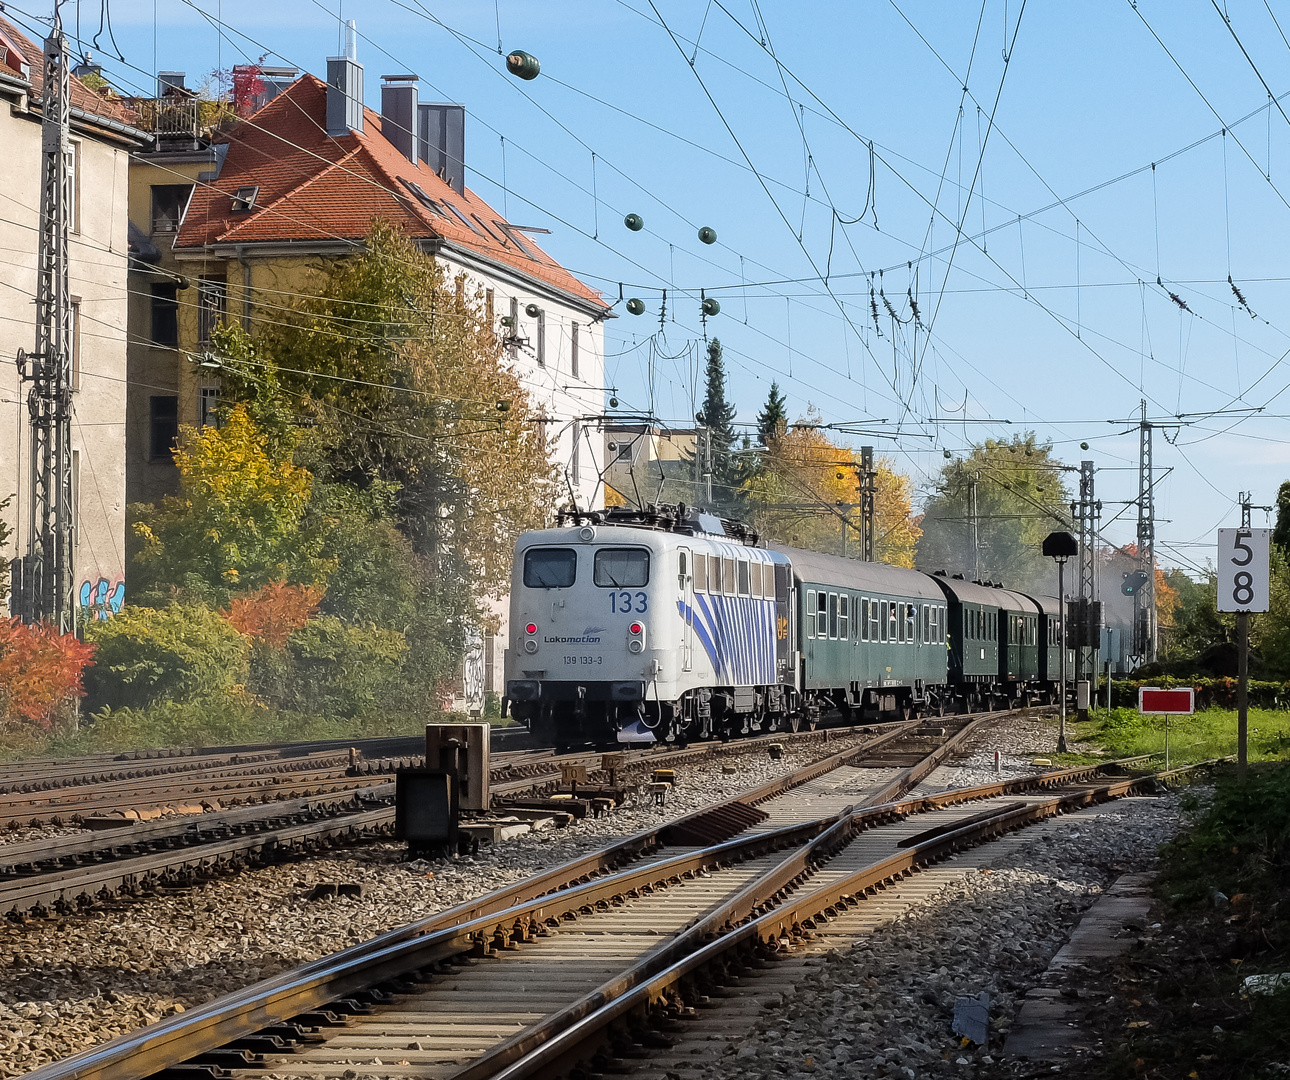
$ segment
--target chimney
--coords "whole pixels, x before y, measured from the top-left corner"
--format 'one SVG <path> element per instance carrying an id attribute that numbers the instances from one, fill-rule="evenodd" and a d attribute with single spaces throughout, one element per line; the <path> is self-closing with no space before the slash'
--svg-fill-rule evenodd
<path id="1" fill-rule="evenodd" d="M 464 106 L 452 104 L 420 104 L 419 110 L 420 157 L 459 194 L 464 194 Z"/>
<path id="2" fill-rule="evenodd" d="M 415 164 L 418 159 L 417 143 L 418 89 L 418 77 L 414 75 L 388 75 L 383 77 L 381 109 L 383 136 L 411 162 Z"/>
<path id="3" fill-rule="evenodd" d="M 356 28 L 353 19 L 346 22 L 345 41 L 345 55 L 327 58 L 327 98 L 326 111 L 327 131 L 330 136 L 345 136 L 352 131 L 363 132 L 363 65 L 356 60 Z"/>

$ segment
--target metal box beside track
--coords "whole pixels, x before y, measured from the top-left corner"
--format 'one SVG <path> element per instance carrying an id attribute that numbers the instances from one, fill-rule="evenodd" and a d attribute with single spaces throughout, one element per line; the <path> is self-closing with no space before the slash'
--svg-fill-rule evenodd
<path id="1" fill-rule="evenodd" d="M 457 724 L 428 724 L 426 728 L 426 769 L 452 772 L 457 778 L 457 801 L 461 810 L 474 811 L 487 811 L 490 805 L 490 767 L 489 756 L 491 725 L 487 723 L 461 723 Z"/>

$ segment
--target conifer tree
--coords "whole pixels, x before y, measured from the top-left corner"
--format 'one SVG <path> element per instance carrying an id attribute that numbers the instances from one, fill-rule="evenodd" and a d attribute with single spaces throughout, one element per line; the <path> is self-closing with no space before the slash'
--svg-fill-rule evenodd
<path id="1" fill-rule="evenodd" d="M 737 409 L 726 399 L 724 359 L 720 340 L 715 338 L 709 343 L 705 381 L 705 394 L 701 411 L 697 417 L 702 427 L 695 453 L 700 456 L 704 451 L 703 440 L 707 440 L 710 455 L 714 509 L 733 513 L 741 480 L 739 464 L 733 453 L 736 439 L 733 424 Z"/>
<path id="2" fill-rule="evenodd" d="M 759 440 L 762 446 L 769 447 L 773 441 L 783 437 L 787 429 L 786 400 L 780 389 L 777 381 L 772 381 L 766 402 L 757 418 Z"/>

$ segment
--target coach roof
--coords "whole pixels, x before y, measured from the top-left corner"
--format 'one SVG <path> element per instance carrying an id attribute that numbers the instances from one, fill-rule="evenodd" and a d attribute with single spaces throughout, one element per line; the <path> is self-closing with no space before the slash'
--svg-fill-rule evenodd
<path id="1" fill-rule="evenodd" d="M 788 547 L 770 543 L 769 548 L 785 555 L 790 559 L 797 575 L 805 581 L 839 586 L 865 593 L 876 593 L 899 597 L 943 599 L 943 595 L 926 575 L 916 571 L 881 563 L 867 562 Z"/>

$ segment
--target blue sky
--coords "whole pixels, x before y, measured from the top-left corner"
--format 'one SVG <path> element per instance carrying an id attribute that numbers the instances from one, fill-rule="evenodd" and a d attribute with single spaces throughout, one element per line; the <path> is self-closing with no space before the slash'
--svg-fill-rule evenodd
<path id="1" fill-rule="evenodd" d="M 1211 0 L 1098 0 L 1077 4 L 1014 0 L 830 4 L 765 0 L 602 0 L 598 2 L 375 0 L 156 0 L 114 0 L 109 9 L 123 64 L 100 36 L 105 73 L 126 92 L 149 86 L 154 68 L 187 70 L 191 86 L 213 69 L 260 58 L 322 73 L 338 45 L 338 18 L 357 19 L 369 102 L 378 101 L 381 74 L 416 72 L 424 98 L 466 103 L 468 184 L 517 223 L 551 228 L 546 249 L 616 301 L 620 283 L 649 310 L 608 323 L 606 368 L 624 406 L 685 422 L 702 365 L 701 289 L 723 304 L 706 329 L 722 338 L 740 421 L 751 422 L 776 378 L 795 416 L 814 406 L 828 423 L 866 423 L 875 444 L 921 484 L 970 441 L 1034 429 L 1065 461 L 1095 460 L 1107 517 L 1136 495 L 1137 431 L 1107 421 L 1136 415 L 1142 396 L 1153 419 L 1185 414 L 1186 425 L 1157 432 L 1159 530 L 1162 562 L 1193 567 L 1211 555 L 1215 527 L 1237 523 L 1236 490 L 1269 504 L 1290 472 L 1285 416 L 1290 413 L 1290 322 L 1284 254 L 1290 243 L 1290 121 L 1268 97 L 1290 92 L 1290 23 L 1290 4 L 1250 0 L 1222 3 L 1251 66 Z M 543 74 L 527 84 L 508 76 L 496 48 L 536 54 Z M 904 321 L 870 314 L 871 282 Z M 1132 509 L 1106 531 L 1115 543 L 1133 539 Z M 82 4 L 81 37 L 93 38 L 101 10 Z M 644 216 L 644 232 L 624 229 L 625 212 Z M 698 226 L 717 229 L 717 245 L 697 241 Z"/>

